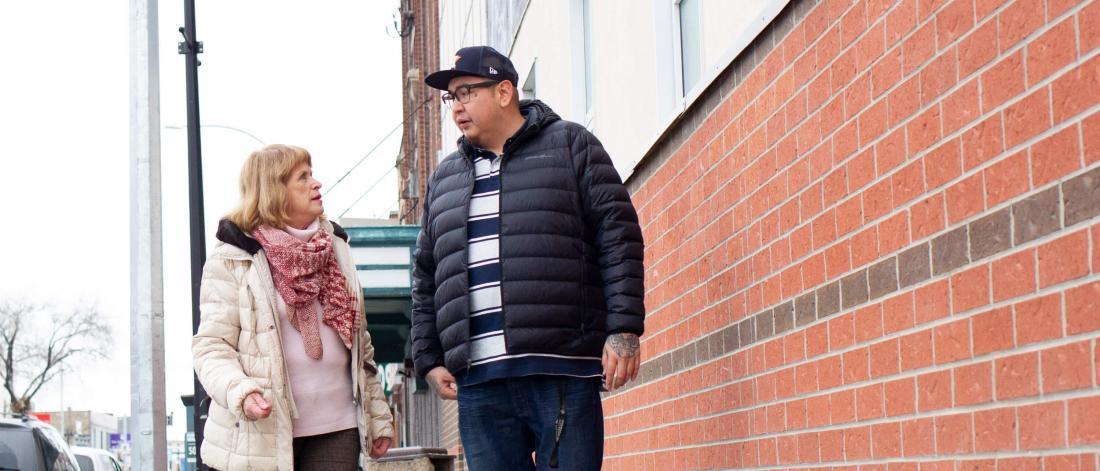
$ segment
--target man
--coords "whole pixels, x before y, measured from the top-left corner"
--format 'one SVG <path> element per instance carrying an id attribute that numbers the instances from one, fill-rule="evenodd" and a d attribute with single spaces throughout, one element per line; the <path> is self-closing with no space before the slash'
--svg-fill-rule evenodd
<path id="1" fill-rule="evenodd" d="M 453 120 L 462 133 L 457 150 L 443 160 L 429 182 L 415 257 L 413 296 L 413 351 L 415 366 L 444 399 L 458 399 L 460 432 L 467 460 L 473 471 L 560 468 L 570 470 L 600 469 L 603 449 L 603 419 L 600 392 L 602 378 L 610 391 L 635 378 L 640 364 L 639 341 L 644 325 L 642 236 L 631 200 L 601 143 L 581 125 L 561 120 L 547 105 L 537 101 L 518 102 L 517 75 L 511 61 L 491 47 L 467 47 L 456 52 L 454 68 L 427 75 L 425 83 L 444 92 L 442 98 L 451 108 Z"/>

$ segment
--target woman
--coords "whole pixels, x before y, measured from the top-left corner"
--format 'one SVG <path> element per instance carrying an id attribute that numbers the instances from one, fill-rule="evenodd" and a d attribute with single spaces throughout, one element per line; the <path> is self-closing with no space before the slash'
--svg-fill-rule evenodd
<path id="1" fill-rule="evenodd" d="M 202 461 L 215 469 L 311 469 L 356 470 L 360 453 L 376 458 L 385 454 L 393 436 L 392 418 L 381 387 L 373 359 L 374 350 L 362 314 L 363 300 L 345 231 L 325 219 L 318 183 L 312 176 L 311 157 L 303 148 L 273 144 L 251 154 L 240 176 L 241 204 L 220 222 L 217 233 L 218 242 L 204 268 L 200 296 L 201 321 L 193 340 L 194 365 L 201 383 L 212 399 L 201 449 Z"/>

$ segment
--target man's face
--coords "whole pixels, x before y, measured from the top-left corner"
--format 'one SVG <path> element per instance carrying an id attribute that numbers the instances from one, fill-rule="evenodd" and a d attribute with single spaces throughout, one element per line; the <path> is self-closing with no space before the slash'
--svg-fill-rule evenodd
<path id="1" fill-rule="evenodd" d="M 492 85 L 485 87 L 469 88 L 468 103 L 462 103 L 458 97 L 461 93 L 456 93 L 460 86 L 485 83 L 487 79 L 475 76 L 461 76 L 451 80 L 448 86 L 448 90 L 455 98 L 451 103 L 452 118 L 458 128 L 471 143 L 480 144 L 479 138 L 483 136 L 488 129 L 492 129 L 499 122 L 500 107 L 496 88 L 500 85 Z"/>

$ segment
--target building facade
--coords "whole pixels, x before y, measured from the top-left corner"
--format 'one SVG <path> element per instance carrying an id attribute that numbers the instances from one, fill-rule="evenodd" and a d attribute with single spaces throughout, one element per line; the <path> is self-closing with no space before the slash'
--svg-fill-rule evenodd
<path id="1" fill-rule="evenodd" d="M 434 70 L 439 54 L 438 0 L 401 0 L 401 7 L 398 15 L 399 33 L 402 39 L 403 114 L 405 118 L 403 129 L 400 159 L 398 164 L 399 176 L 399 201 L 398 224 L 419 224 L 421 212 L 420 202 L 425 193 L 428 179 L 435 168 L 440 150 L 440 115 L 441 109 L 437 91 L 423 84 L 423 77 Z"/>
<path id="2" fill-rule="evenodd" d="M 642 385 L 609 400 L 609 462 L 619 469 L 680 467 L 778 467 L 801 464 L 920 462 L 922 467 L 1094 467 L 1100 435 L 1095 419 L 1100 400 L 1095 381 L 1098 279 L 1094 243 L 1100 232 L 1097 93 L 1100 3 L 1086 1 L 791 1 L 752 44 L 713 81 L 668 134 L 674 136 L 648 150 L 629 182 L 646 229 L 650 317 Z"/>
<path id="3" fill-rule="evenodd" d="M 440 64 L 461 46 L 488 43 L 513 57 L 524 93 L 544 100 L 567 119 L 585 124 L 602 140 L 631 191 L 646 239 L 647 316 L 641 376 L 630 387 L 604 397 L 607 470 L 823 467 L 1097 469 L 1100 449 L 1100 348 L 1100 79 L 1100 0 L 699 0 L 502 2 L 523 6 L 517 21 L 501 21 L 489 0 L 440 3 Z M 441 130 L 445 144 L 458 134 L 444 113 Z"/>
<path id="4" fill-rule="evenodd" d="M 69 445 L 82 446 L 111 450 L 111 434 L 118 434 L 118 418 L 110 414 L 90 411 L 78 411 L 68 410 L 63 412 L 44 412 L 39 415 L 50 417 L 48 423 L 61 431 Z"/>

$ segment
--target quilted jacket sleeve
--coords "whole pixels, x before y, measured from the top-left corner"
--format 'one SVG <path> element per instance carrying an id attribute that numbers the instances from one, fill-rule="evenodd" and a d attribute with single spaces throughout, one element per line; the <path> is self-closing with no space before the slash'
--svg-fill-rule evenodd
<path id="1" fill-rule="evenodd" d="M 204 267 L 200 290 L 200 324 L 192 342 L 192 348 L 195 369 L 199 380 L 213 401 L 233 413 L 239 419 L 243 418 L 243 399 L 252 392 L 263 392 L 257 381 L 245 375 L 238 356 L 237 345 L 240 334 L 240 317 L 238 300 L 240 288 L 240 283 L 228 265 L 233 262 L 214 258 L 207 261 Z"/>
<path id="2" fill-rule="evenodd" d="M 574 157 L 584 157 L 579 164 L 581 195 L 586 225 L 594 234 L 594 244 L 598 254 L 598 262 L 602 278 L 607 309 L 607 334 L 624 332 L 642 335 L 644 328 L 644 285 L 643 240 L 636 212 L 626 188 L 606 151 L 598 139 L 585 129 L 578 129 L 572 145 Z"/>
<path id="3" fill-rule="evenodd" d="M 419 376 L 423 377 L 434 368 L 445 364 L 443 349 L 439 339 L 436 323 L 436 313 L 434 300 L 436 288 L 435 277 L 434 241 L 431 231 L 430 210 L 429 205 L 432 196 L 430 183 L 424 203 L 420 230 L 414 252 L 414 261 L 412 295 L 412 351 L 415 370 Z"/>
<path id="4" fill-rule="evenodd" d="M 375 350 L 373 346 L 369 332 L 364 327 L 360 342 L 362 346 L 362 359 L 363 367 L 367 372 L 362 401 L 369 424 L 369 441 L 380 438 L 394 438 L 393 417 L 378 376 L 380 372 L 374 360 Z"/>

